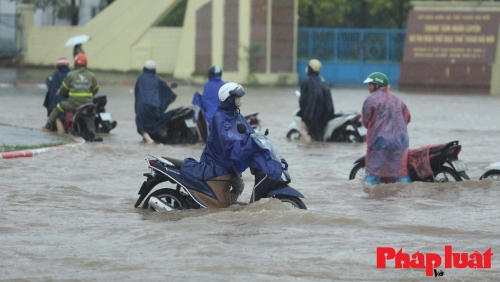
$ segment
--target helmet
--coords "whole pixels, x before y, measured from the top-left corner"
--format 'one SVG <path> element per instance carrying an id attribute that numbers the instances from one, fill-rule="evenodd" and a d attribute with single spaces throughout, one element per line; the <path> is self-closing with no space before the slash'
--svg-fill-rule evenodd
<path id="1" fill-rule="evenodd" d="M 151 70 L 155 70 L 156 68 L 156 63 L 154 61 L 150 60 L 149 60 L 145 62 L 144 68 Z"/>
<path id="2" fill-rule="evenodd" d="M 211 66 L 208 71 L 208 75 L 209 77 L 218 76 L 222 76 L 222 70 L 219 66 L 215 65 L 213 66 Z"/>
<path id="3" fill-rule="evenodd" d="M 319 73 L 322 67 L 322 65 L 320 61 L 316 59 L 311 59 L 308 63 L 308 67 L 313 71 L 317 73 Z"/>
<path id="4" fill-rule="evenodd" d="M 69 60 L 65 57 L 62 57 L 58 58 L 57 63 L 58 68 L 60 66 L 68 66 L 69 64 Z"/>
<path id="5" fill-rule="evenodd" d="M 364 80 L 363 84 L 364 83 L 372 83 L 377 84 L 383 87 L 387 87 L 388 85 L 388 79 L 386 75 L 382 73 L 378 72 L 375 72 L 371 74 Z"/>
<path id="6" fill-rule="evenodd" d="M 77 55 L 74 60 L 74 65 L 77 66 L 81 66 L 86 67 L 87 65 L 87 60 L 86 56 L 82 53 L 81 53 Z"/>
<path id="7" fill-rule="evenodd" d="M 234 95 L 238 97 L 241 97 L 245 95 L 244 87 L 237 83 L 231 82 L 228 83 L 225 83 L 219 90 L 218 95 L 220 102 L 224 102 L 227 98 Z"/>

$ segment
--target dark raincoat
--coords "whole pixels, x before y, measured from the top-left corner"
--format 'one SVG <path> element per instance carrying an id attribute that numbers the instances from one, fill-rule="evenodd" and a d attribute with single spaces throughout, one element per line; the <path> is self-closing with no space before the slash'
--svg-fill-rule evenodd
<path id="1" fill-rule="evenodd" d="M 225 82 L 221 80 L 221 76 L 209 76 L 209 81 L 205 84 L 203 93 L 202 98 L 202 107 L 203 113 L 210 127 L 211 127 L 212 119 L 216 110 L 220 104 L 218 97 L 218 92 L 221 86 L 225 84 Z"/>
<path id="2" fill-rule="evenodd" d="M 329 86 L 325 83 L 319 75 L 311 74 L 301 84 L 301 95 L 299 100 L 300 110 L 299 115 L 308 127 L 309 134 L 311 138 L 317 141 L 322 141 L 325 128 L 329 121 L 334 118 L 334 106 Z"/>
<path id="3" fill-rule="evenodd" d="M 366 171 L 368 174 L 380 177 L 396 177 L 400 178 L 408 175 L 408 157 L 409 139 L 407 130 L 407 126 L 411 119 L 410 111 L 401 99 L 389 92 L 386 87 L 382 87 L 370 94 L 364 102 L 362 112 L 362 123 L 367 129 L 366 141 L 367 145 L 366 162 Z"/>
<path id="4" fill-rule="evenodd" d="M 244 124 L 247 129 L 247 133 L 253 134 L 257 134 L 239 112 L 239 111 L 234 105 L 234 97 L 229 97 L 225 102 L 221 103 L 214 115 L 213 120 L 213 127 L 209 135 L 206 145 L 199 162 L 191 158 L 185 159 L 181 169 L 181 175 L 187 178 L 201 179 L 204 180 L 214 177 L 226 174 L 240 174 L 250 166 L 258 169 L 265 173 L 274 179 L 280 179 L 282 171 L 281 163 L 271 157 L 270 151 L 263 148 L 250 136 L 238 132 L 237 127 L 237 122 Z"/>
<path id="5" fill-rule="evenodd" d="M 68 66 L 59 66 L 56 71 L 52 74 L 51 79 L 47 78 L 47 85 L 48 89 L 45 97 L 43 105 L 47 110 L 47 116 L 49 116 L 52 111 L 56 106 L 59 102 L 64 101 L 69 99 L 66 97 L 56 95 L 57 92 L 70 70 Z"/>
<path id="6" fill-rule="evenodd" d="M 165 81 L 157 76 L 155 70 L 144 69 L 142 74 L 138 77 L 135 87 L 135 103 L 136 125 L 140 133 L 159 134 L 162 129 L 175 112 L 171 111 L 165 113 L 165 111 L 170 104 L 174 102 L 177 96 L 166 83 Z"/>

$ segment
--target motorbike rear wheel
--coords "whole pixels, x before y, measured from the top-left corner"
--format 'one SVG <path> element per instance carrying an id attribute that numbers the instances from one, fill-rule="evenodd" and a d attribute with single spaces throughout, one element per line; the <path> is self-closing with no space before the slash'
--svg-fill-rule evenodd
<path id="1" fill-rule="evenodd" d="M 307 209 L 305 204 L 300 200 L 300 198 L 283 195 L 277 195 L 274 197 L 278 199 L 282 202 L 293 207 L 294 208 L 303 209 Z"/>
<path id="2" fill-rule="evenodd" d="M 365 168 L 364 164 L 358 163 L 357 163 L 350 172 L 349 179 L 350 180 L 358 179 L 364 181 L 365 179 Z"/>
<path id="3" fill-rule="evenodd" d="M 162 189 L 157 190 L 147 197 L 143 205 L 143 209 L 147 209 L 150 208 L 149 203 L 149 201 L 151 197 L 155 197 L 159 199 L 161 201 L 169 205 L 175 209 L 180 210 L 187 209 L 187 205 L 185 201 L 183 196 L 181 194 L 174 190 L 166 188 L 162 188 Z"/>
<path id="4" fill-rule="evenodd" d="M 500 170 L 495 169 L 485 172 L 480 178 L 480 180 L 482 180 L 486 178 L 488 178 L 495 181 L 500 181 Z"/>
<path id="5" fill-rule="evenodd" d="M 462 179 L 458 173 L 453 169 L 449 167 L 443 166 L 442 167 L 436 170 L 434 174 L 434 182 L 451 182 L 462 181 Z"/>

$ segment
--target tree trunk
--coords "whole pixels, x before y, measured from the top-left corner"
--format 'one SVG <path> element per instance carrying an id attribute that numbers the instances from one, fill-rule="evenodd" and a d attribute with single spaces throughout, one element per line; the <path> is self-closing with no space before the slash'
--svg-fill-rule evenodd
<path id="1" fill-rule="evenodd" d="M 79 9 L 76 5 L 76 0 L 71 0 L 71 16 L 70 21 L 71 19 L 71 25 L 73 26 L 77 26 L 79 22 Z M 80 0 L 80 4 L 81 4 L 81 0 Z"/>
<path id="2" fill-rule="evenodd" d="M 369 13 L 366 1 L 364 0 L 361 1 L 360 21 L 360 28 L 366 28 L 368 27 Z"/>
<path id="3" fill-rule="evenodd" d="M 311 27 L 316 27 L 316 20 L 313 6 L 314 6 L 315 3 L 314 3 L 308 7 L 308 26 Z"/>

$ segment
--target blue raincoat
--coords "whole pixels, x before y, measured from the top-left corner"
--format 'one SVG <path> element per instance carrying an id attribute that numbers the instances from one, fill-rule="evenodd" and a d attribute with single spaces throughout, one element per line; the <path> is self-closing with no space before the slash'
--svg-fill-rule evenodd
<path id="1" fill-rule="evenodd" d="M 382 87 L 369 95 L 364 102 L 362 112 L 362 123 L 367 129 L 366 141 L 367 145 L 366 162 L 366 172 L 371 175 L 381 177 L 389 177 L 400 178 L 408 176 L 408 155 L 409 139 L 407 130 L 407 126 L 411 119 L 410 111 L 401 99 L 389 92 L 388 87 Z"/>
<path id="2" fill-rule="evenodd" d="M 206 180 L 210 178 L 226 174 L 240 174 L 250 166 L 258 169 L 265 173 L 274 179 L 280 179 L 282 172 L 281 162 L 275 158 L 273 159 L 270 151 L 262 147 L 252 136 L 261 133 L 256 133 L 241 114 L 234 104 L 234 97 L 229 97 L 225 102 L 221 103 L 214 115 L 213 120 L 213 127 L 209 135 L 206 145 L 199 162 L 191 158 L 185 159 L 181 169 L 181 175 L 185 177 Z M 237 123 L 241 123 L 245 125 L 250 136 L 246 134 L 240 134 L 237 130 Z"/>
<path id="3" fill-rule="evenodd" d="M 60 87 L 66 76 L 70 71 L 69 66 L 59 66 L 56 71 L 52 74 L 51 80 L 47 79 L 47 84 L 48 90 L 45 97 L 43 105 L 47 110 L 47 116 L 49 116 L 52 111 L 56 106 L 59 103 L 68 99 L 69 98 L 61 96 L 55 95 Z"/>
<path id="4" fill-rule="evenodd" d="M 170 104 L 174 102 L 177 96 L 166 83 L 164 80 L 156 76 L 156 71 L 144 68 L 143 73 L 138 78 L 135 87 L 135 103 L 136 125 L 139 132 L 146 132 L 150 134 L 158 134 L 175 112 L 174 110 L 165 113 L 165 111 Z"/>
<path id="5" fill-rule="evenodd" d="M 220 104 L 218 97 L 218 91 L 226 82 L 222 81 L 220 76 L 209 76 L 209 81 L 205 84 L 203 93 L 202 98 L 202 111 L 211 129 L 212 125 L 212 119 L 217 109 Z"/>

